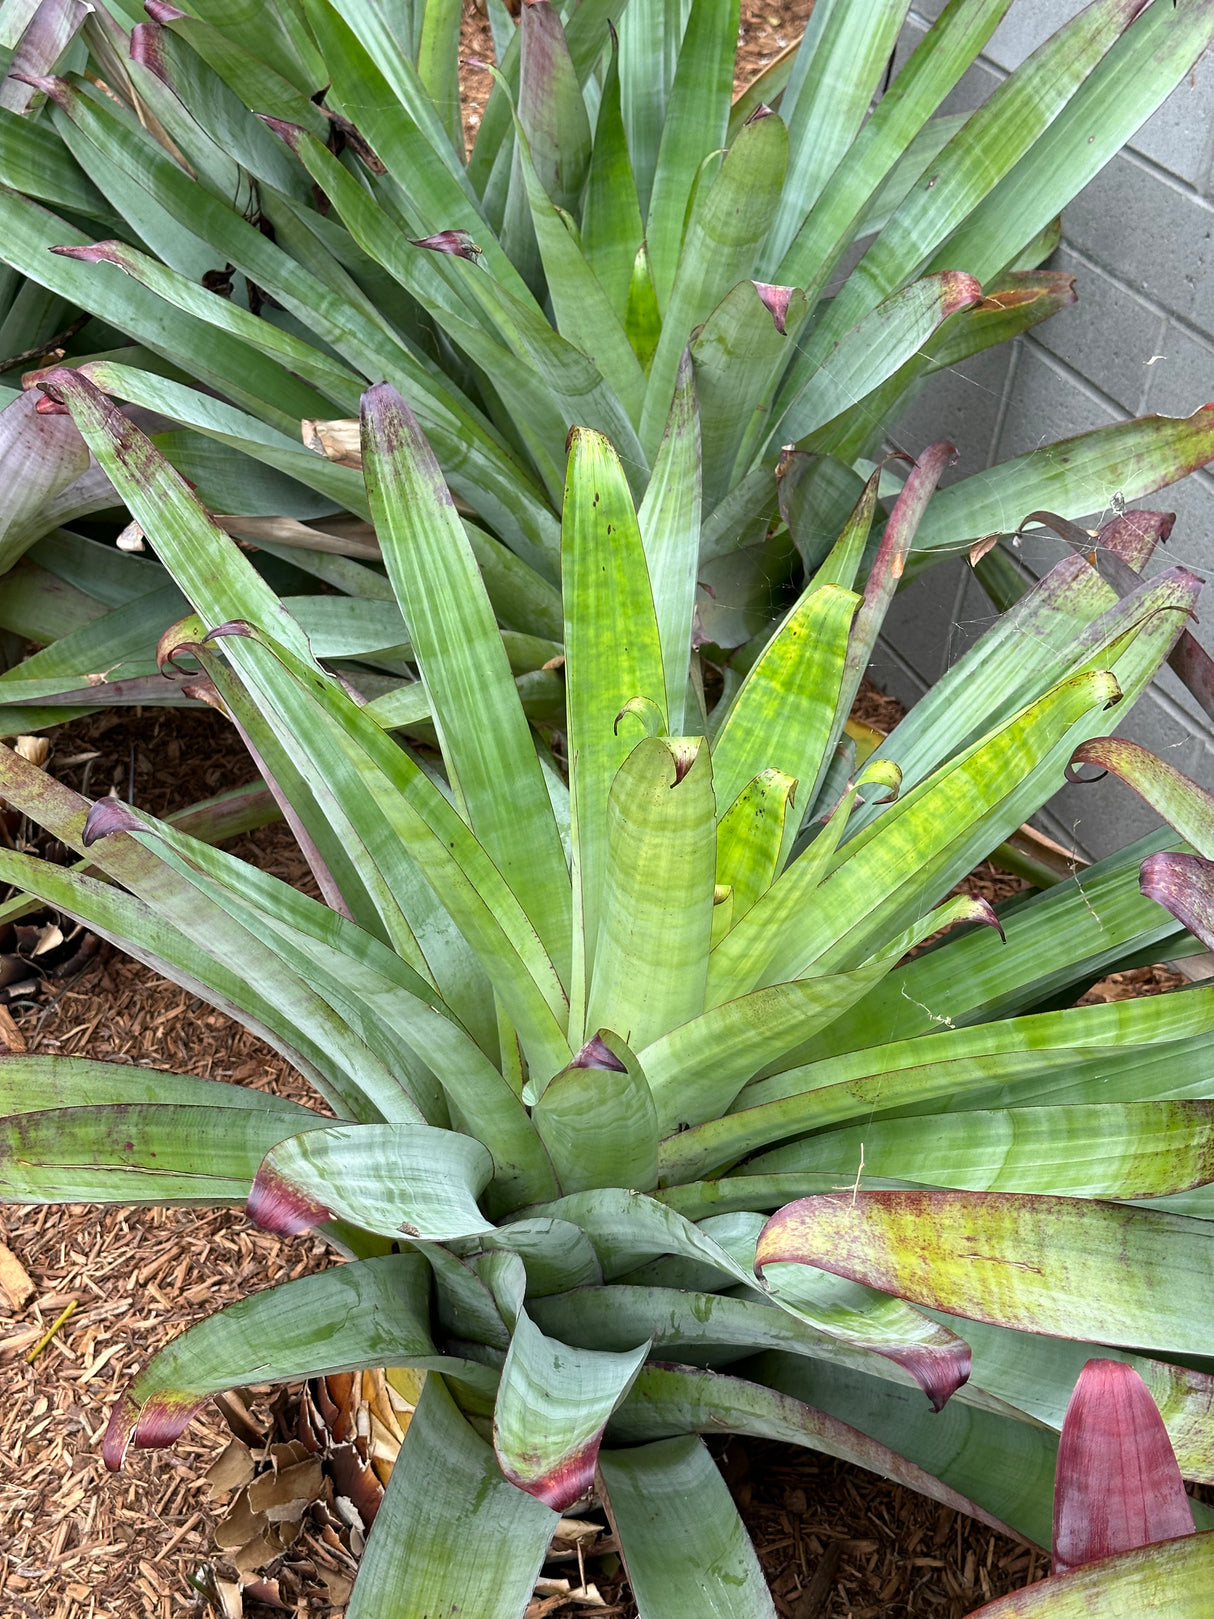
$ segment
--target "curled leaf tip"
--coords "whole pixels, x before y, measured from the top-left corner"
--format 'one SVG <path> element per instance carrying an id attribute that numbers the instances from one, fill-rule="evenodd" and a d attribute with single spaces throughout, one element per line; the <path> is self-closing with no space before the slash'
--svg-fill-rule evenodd
<path id="1" fill-rule="evenodd" d="M 995 928 L 1003 942 L 1006 943 L 1006 934 L 1000 918 L 988 901 L 980 897 L 975 896 L 972 900 L 972 909 L 967 919 Z"/>
<path id="2" fill-rule="evenodd" d="M 231 620 L 210 629 L 203 638 L 203 643 L 223 638 L 257 638 L 257 632 L 256 627 L 246 620 Z"/>
<path id="3" fill-rule="evenodd" d="M 140 824 L 128 806 L 118 799 L 107 797 L 96 801 L 88 812 L 81 836 L 82 845 L 87 848 L 102 838 L 118 832 L 128 832 L 140 829 Z"/>
<path id="4" fill-rule="evenodd" d="M 329 1209 L 303 1193 L 273 1167 L 263 1163 L 252 1185 L 246 1206 L 249 1217 L 261 1228 L 282 1236 L 293 1236 L 333 1217 Z"/>
<path id="5" fill-rule="evenodd" d="M 781 335 L 786 335 L 787 312 L 796 288 L 754 281 L 752 283 L 761 301 L 771 315 L 777 332 Z"/>
<path id="6" fill-rule="evenodd" d="M 606 1070 L 617 1072 L 626 1072 L 626 1066 L 611 1050 L 602 1036 L 607 1031 L 599 1031 L 581 1049 L 574 1058 L 570 1066 L 576 1068 Z"/>
<path id="7" fill-rule="evenodd" d="M 464 258 L 472 262 L 478 262 L 482 257 L 482 251 L 468 231 L 459 229 L 441 231 L 420 239 L 408 239 L 413 246 Z"/>
<path id="8" fill-rule="evenodd" d="M 774 115 L 774 109 L 766 103 L 760 103 L 747 118 L 744 122 L 748 125 Z"/>
<path id="9" fill-rule="evenodd" d="M 913 1377 L 925 1394 L 933 1412 L 940 1412 L 954 1393 L 968 1381 L 972 1370 L 972 1352 L 968 1343 L 957 1337 L 955 1343 L 944 1348 L 933 1346 L 911 1346 L 889 1353 L 889 1357 Z"/>
<path id="10" fill-rule="evenodd" d="M 35 402 L 34 409 L 35 413 L 41 416 L 69 416 L 70 412 L 64 404 L 47 396 L 43 396 Z"/>
<path id="11" fill-rule="evenodd" d="M 145 0 L 144 9 L 148 16 L 155 22 L 162 24 L 168 24 L 175 21 L 186 19 L 188 14 L 167 0 Z"/>
<path id="12" fill-rule="evenodd" d="M 102 1457 L 107 1470 L 115 1472 L 120 1470 L 132 1439 L 139 1414 L 138 1403 L 127 1393 L 123 1393 L 111 1410 L 102 1445 Z"/>

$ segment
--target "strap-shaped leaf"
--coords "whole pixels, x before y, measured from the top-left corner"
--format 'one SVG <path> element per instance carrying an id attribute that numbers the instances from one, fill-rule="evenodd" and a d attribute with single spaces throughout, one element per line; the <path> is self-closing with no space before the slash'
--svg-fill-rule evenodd
<path id="1" fill-rule="evenodd" d="M 583 205 L 581 239 L 583 252 L 621 320 L 625 317 L 633 265 L 644 235 L 632 162 L 624 129 L 620 89 L 620 48 L 618 38 L 613 36 L 601 94 Z"/>
<path id="2" fill-rule="evenodd" d="M 794 779 L 811 800 L 830 741 L 852 624 L 860 600 L 852 591 L 830 585 L 806 590 L 749 672 L 713 743 L 714 784 L 723 815 L 758 772 L 773 768 Z M 777 864 L 780 870 L 798 830 L 796 818 L 785 815 Z"/>
<path id="3" fill-rule="evenodd" d="M 956 548 L 989 533 L 1015 533 L 1027 513 L 1044 508 L 1075 520 L 1110 506 L 1112 493 L 1119 490 L 1127 502 L 1141 498 L 1205 465 L 1214 455 L 1214 406 L 1203 406 L 1188 417 L 1143 417 L 1071 437 L 958 481 L 937 493 L 917 532 L 917 550 Z"/>
<path id="4" fill-rule="evenodd" d="M 670 412 L 637 519 L 651 582 L 665 674 L 667 723 L 672 735 L 682 734 L 689 673 L 702 515 L 701 482 L 702 451 L 695 379 L 689 355 L 685 353 L 680 363 Z"/>
<path id="5" fill-rule="evenodd" d="M 755 1265 L 807 1263 L 937 1308 L 1027 1330 L 1179 1353 L 1201 1354 L 1214 1297 L 1214 1227 L 1209 1222 L 1106 1203 L 1088 1203 L 1057 1197 L 995 1193 L 905 1191 L 856 1193 L 856 1197 L 814 1197 L 792 1204 L 772 1218 L 759 1241 Z M 1166 1274 L 1170 1285 L 1162 1292 L 1157 1280 Z"/>
<path id="6" fill-rule="evenodd" d="M 569 1507 L 592 1486 L 603 1432 L 609 1417 L 627 1393 L 649 1352 L 648 1341 L 628 1353 L 578 1349 L 542 1334 L 522 1308 L 517 1312 L 511 1342 L 502 1371 L 494 1413 L 494 1449 L 503 1472 L 513 1485 L 558 1511 Z"/>
<path id="7" fill-rule="evenodd" d="M 739 133 L 713 178 L 706 168 L 698 174 L 685 230 L 679 217 L 678 272 L 668 284 L 663 282 L 662 228 L 651 214 L 647 238 L 663 321 L 662 332 L 649 374 L 649 388 L 642 420 L 642 441 L 652 453 L 666 417 L 680 358 L 693 333 L 734 285 L 753 274 L 757 247 L 773 217 L 784 181 L 788 146 L 785 123 L 768 109 L 760 109 Z M 663 143 L 674 142 L 680 132 L 668 124 Z M 655 188 L 654 210 L 670 204 Z M 691 30 L 698 26 L 693 16 L 684 49 L 694 48 Z M 699 98 L 710 107 L 710 92 L 702 85 Z M 705 160 L 714 148 L 709 144 L 700 155 Z"/>
<path id="8" fill-rule="evenodd" d="M 693 1431 L 704 1433 L 736 1432 L 805 1447 L 859 1466 L 984 1522 L 1002 1534 L 1015 1533 L 1007 1525 L 927 1471 L 856 1428 L 797 1399 L 757 1383 L 711 1371 L 651 1365 L 644 1368 L 610 1423 L 609 1441 L 641 1442 Z"/>
<path id="9" fill-rule="evenodd" d="M 909 0 L 869 0 L 862 4 L 828 6 L 826 20 L 814 42 L 812 65 L 800 83 L 786 95 L 785 114 L 789 121 L 789 178 L 763 251 L 772 262 L 779 261 L 832 174 L 856 138 L 867 115 L 908 10 Z"/>
<path id="10" fill-rule="evenodd" d="M 452 781 L 475 833 L 523 904 L 551 958 L 561 964 L 568 947 L 570 911 L 567 869 L 546 787 L 493 612 L 469 544 L 437 464 L 413 414 L 395 391 L 382 384 L 365 395 L 362 414 L 365 470 L 372 509 L 389 576 L 400 601 Z"/>
<path id="11" fill-rule="evenodd" d="M 131 1442 L 140 1448 L 171 1445 L 211 1394 L 248 1382 L 277 1382 L 374 1365 L 413 1364 L 436 1357 L 428 1326 L 428 1268 L 417 1255 L 394 1255 L 347 1264 L 257 1293 L 202 1321 L 163 1349 L 132 1382 L 112 1410 L 103 1448 L 106 1465 L 117 1470 Z"/>
<path id="12" fill-rule="evenodd" d="M 92 1202 L 143 1204 L 233 1203 L 246 1198 L 263 1156 L 279 1143 L 323 1119 L 306 1111 L 274 1107 L 272 1098 L 261 1097 L 262 1106 L 178 1105 L 163 1101 L 56 1107 L 0 1119 L 0 1196 L 15 1203 Z"/>
<path id="13" fill-rule="evenodd" d="M 857 955 L 871 953 L 893 929 L 911 924 L 929 894 L 938 894 L 970 865 L 979 846 L 989 849 L 1024 819 L 1021 807 L 1042 802 L 1056 781 L 1056 754 L 1072 750 L 1083 724 L 1095 728 L 1100 711 L 1119 696 L 1119 685 L 1109 673 L 1093 672 L 1068 679 L 886 809 L 879 820 L 857 834 L 835 857 L 835 869 L 823 878 L 814 910 L 786 928 L 765 971 L 766 982 L 796 977 L 815 961 L 841 969 L 857 964 Z M 783 887 L 800 888 L 798 868 L 812 852 L 813 844 L 745 918 L 744 928 L 761 926 L 767 908 L 781 905 Z"/>
<path id="14" fill-rule="evenodd" d="M 763 1156 L 765 1173 L 801 1169 L 839 1176 L 853 1173 L 863 1146 L 865 1174 L 956 1188 L 1107 1198 L 1158 1198 L 1214 1182 L 1214 1100 L 1117 1102 L 1102 1103 L 926 1115 L 834 1131 Z"/>
<path id="15" fill-rule="evenodd" d="M 923 1389 L 933 1410 L 940 1410 L 969 1377 L 971 1364 L 970 1346 L 955 1331 L 892 1297 L 819 1270 L 777 1263 L 763 1277 L 774 1301 L 783 1309 L 841 1344 L 888 1360 L 907 1374 Z M 704 1232 L 716 1238 L 738 1262 L 757 1274 L 755 1243 L 766 1225 L 762 1214 L 744 1211 L 703 1221 Z"/>
<path id="16" fill-rule="evenodd" d="M 123 1104 L 163 1103 L 186 1106 L 264 1109 L 296 1115 L 304 1128 L 315 1115 L 303 1105 L 244 1086 L 114 1062 L 26 1053 L 6 1053 L 0 1060 L 0 1114 L 31 1113 L 45 1109 L 74 1108 Z"/>
<path id="17" fill-rule="evenodd" d="M 893 955 L 885 953 L 850 973 L 812 977 L 773 986 L 725 1002 L 675 1028 L 639 1053 L 657 1106 L 660 1127 L 664 1135 L 719 1116 L 737 1096 L 747 1079 L 792 1053 L 864 995 L 895 964 Z"/>
<path id="18" fill-rule="evenodd" d="M 569 1029 L 576 1040 L 583 1028 L 586 988 L 597 943 L 603 891 L 606 883 L 608 794 L 615 774 L 634 746 L 629 720 L 616 729 L 616 720 L 625 705 L 640 696 L 663 708 L 665 673 L 654 600 L 632 499 L 619 459 L 606 439 L 595 433 L 575 428 L 571 434 L 562 526 L 562 574 L 565 614 L 568 748 L 572 781 L 573 884 L 575 929 Z"/>
<path id="19" fill-rule="evenodd" d="M 670 302 L 683 241 L 687 209 L 703 159 L 723 147 L 727 128 L 739 22 L 738 0 L 691 0 L 658 146 L 651 193 L 646 206 L 646 237 L 659 308 L 665 311 Z M 687 333 L 681 333 L 675 359 L 685 345 Z M 652 71 L 650 60 L 644 64 L 647 75 Z M 664 416 L 666 404 L 664 399 L 659 407 Z M 642 194 L 648 189 L 640 179 Z"/>
<path id="20" fill-rule="evenodd" d="M 817 353 L 923 265 L 929 253 L 956 228 L 1059 113 L 1086 76 L 1142 8 L 1143 0 L 1097 0 L 1040 46 L 983 104 L 933 163 L 931 175 L 921 180 L 867 253 L 813 337 Z M 967 263 L 963 254 L 954 263 Z"/>
<path id="21" fill-rule="evenodd" d="M 493 1614 L 501 1619 L 522 1619 L 559 1517 L 554 1511 L 505 1480 L 491 1448 L 463 1417 L 440 1377 L 428 1376 L 398 1455 L 365 1552 L 347 1612 L 349 1619 L 430 1619 L 438 1613 Z"/>
<path id="22" fill-rule="evenodd" d="M 760 1565 L 727 1487 L 703 1441 L 690 1434 L 630 1449 L 601 1452 L 599 1466 L 608 1508 L 637 1606 L 649 1619 L 682 1619 L 691 1613 L 715 1619 L 774 1619 L 775 1611 Z"/>
<path id="23" fill-rule="evenodd" d="M 1193 1515 L 1161 1415 L 1145 1384 L 1131 1366 L 1117 1360 L 1089 1360 L 1081 1372 L 1063 1422 L 1059 1447 L 1052 1547 L 1052 1574 L 1061 1575 L 1076 1567 L 1160 1541 L 1193 1533 Z"/>
<path id="24" fill-rule="evenodd" d="M 741 280 L 734 285 L 691 336 L 690 351 L 694 362 L 701 419 L 706 504 L 711 508 L 726 498 L 738 477 L 748 468 L 752 456 L 744 444 L 753 413 L 770 415 L 770 398 L 775 382 L 789 360 L 795 333 L 804 321 L 807 300 L 797 289 Z"/>
<path id="25" fill-rule="evenodd" d="M 667 1179 L 687 1179 L 734 1160 L 763 1143 L 784 1140 L 839 1120 L 871 1117 L 872 1109 L 902 1107 L 919 1111 L 935 1097 L 936 1109 L 1005 1106 L 1011 1094 L 1022 1105 L 1124 1101 L 1208 1093 L 1200 1054 L 1212 1004 L 1199 990 L 1155 1007 L 1148 999 L 1125 1002 L 1114 1016 L 1089 1019 L 1087 1013 L 1112 1009 L 1086 1007 L 921 1036 L 900 1046 L 865 1048 L 751 1083 L 738 1097 L 732 1113 L 666 1139 L 660 1156 Z M 760 1175 L 783 1166 L 765 1154 L 750 1165 Z"/>
<path id="26" fill-rule="evenodd" d="M 707 745 L 698 740 L 649 737 L 638 743 L 619 768 L 609 792 L 607 833 L 607 864 L 586 1026 L 618 1030 L 635 1050 L 703 1010 L 715 878 L 716 838 L 712 761 Z"/>
<path id="27" fill-rule="evenodd" d="M 760 771 L 720 814 L 717 831 L 717 886 L 732 889 L 732 925 L 743 917 L 779 874 L 788 822 L 801 819 L 794 813 L 798 779 L 770 766 Z"/>
<path id="28" fill-rule="evenodd" d="M 74 481 L 88 467 L 88 452 L 75 426 L 69 419 L 35 413 L 36 393 L 19 394 L 0 414 L 0 453 L 11 472 L 0 507 L 0 567 L 7 570 L 37 534 L 29 529 L 30 521 L 50 499 Z M 23 530 L 29 534 L 22 544 Z"/>
<path id="29" fill-rule="evenodd" d="M 546 1148 L 563 1191 L 573 1193 L 597 1187 L 623 1186 L 649 1191 L 657 1181 L 658 1123 L 651 1092 L 642 1067 L 622 1039 L 603 1029 L 584 1046 L 571 1064 L 549 1082 L 533 1106 L 532 1120 Z"/>
<path id="30" fill-rule="evenodd" d="M 475 1201 L 490 1181 L 493 1160 L 481 1144 L 457 1132 L 425 1126 L 333 1126 L 297 1136 L 266 1154 L 248 1198 L 249 1215 L 264 1228 L 288 1235 L 335 1216 L 380 1235 L 439 1243 L 492 1230 Z"/>
<path id="31" fill-rule="evenodd" d="M 1145 1619 L 1156 1614 L 1161 1619 L 1208 1619 L 1214 1608 L 1214 1531 L 1148 1546 L 1074 1570 L 1056 1580 L 1052 1578 L 995 1600 L 974 1612 L 970 1619 L 1082 1619 L 1098 1610 L 1102 1619 Z"/>

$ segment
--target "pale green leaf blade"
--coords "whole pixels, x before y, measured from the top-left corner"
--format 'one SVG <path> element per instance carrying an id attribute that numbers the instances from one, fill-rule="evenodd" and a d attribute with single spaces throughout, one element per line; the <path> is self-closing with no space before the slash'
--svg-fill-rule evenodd
<path id="1" fill-rule="evenodd" d="M 464 143 L 458 76 L 462 7 L 459 0 L 425 0 L 417 52 L 417 68 L 421 86 L 434 104 L 458 157 L 463 159 Z"/>
<path id="2" fill-rule="evenodd" d="M 837 1130 L 763 1156 L 765 1171 L 781 1172 L 797 1168 L 840 1176 L 853 1174 L 862 1154 L 865 1174 L 950 1188 L 1100 1198 L 1159 1198 L 1214 1181 L 1214 1101 L 1113 1102 L 929 1115 Z"/>
<path id="3" fill-rule="evenodd" d="M 562 577 L 564 590 L 568 745 L 572 786 L 573 875 L 575 925 L 570 1018 L 571 1040 L 578 1040 L 584 1021 L 586 987 L 596 947 L 607 866 L 608 795 L 614 776 L 634 745 L 627 719 L 618 734 L 615 721 L 626 704 L 641 696 L 663 708 L 665 669 L 649 575 L 631 496 L 619 459 L 606 439 L 596 433 L 575 429 L 571 436 L 562 527 Z"/>
<path id="4" fill-rule="evenodd" d="M 851 4 L 831 6 L 815 45 L 811 69 L 795 93 L 786 94 L 783 110 L 789 125 L 789 176 L 764 249 L 772 263 L 779 262 L 840 161 L 844 158 L 860 132 L 908 10 L 909 0 L 854 0 Z"/>
<path id="5" fill-rule="evenodd" d="M 592 1486 L 603 1432 L 610 1415 L 630 1388 L 648 1353 L 648 1341 L 629 1353 L 577 1349 L 541 1333 L 524 1310 L 519 1310 L 502 1372 L 494 1414 L 494 1449 L 505 1477 L 522 1491 L 558 1511 L 566 1509 Z"/>
<path id="6" fill-rule="evenodd" d="M 770 767 L 797 781 L 806 808 L 812 799 L 831 746 L 839 690 L 843 680 L 852 623 L 861 598 L 835 585 L 809 586 L 751 669 L 731 706 L 713 744 L 713 766 L 718 799 L 724 813 L 753 778 Z M 777 867 L 782 866 L 799 827 L 795 817 L 785 817 Z"/>
<path id="7" fill-rule="evenodd" d="M 276 1382 L 374 1365 L 406 1364 L 436 1356 L 428 1324 L 428 1271 L 423 1260 L 414 1255 L 391 1255 L 347 1264 L 257 1293 L 200 1322 L 155 1356 L 128 1387 L 112 1410 L 102 1451 L 108 1467 L 118 1469 L 129 1446 L 160 1447 L 173 1443 L 211 1394 L 251 1382 Z"/>
<path id="8" fill-rule="evenodd" d="M 592 1188 L 625 1186 L 637 1190 L 650 1190 L 657 1182 L 658 1126 L 652 1095 L 643 1070 L 624 1041 L 606 1029 L 593 1037 L 574 1059 L 573 1063 L 550 1081 L 532 1107 L 532 1120 L 547 1150 L 563 1192 L 575 1193 Z"/>
<path id="9" fill-rule="evenodd" d="M 692 0 L 663 124 L 651 192 L 646 209 L 646 235 L 659 307 L 664 311 L 670 302 L 684 236 L 685 215 L 697 174 L 704 159 L 725 145 L 739 24 L 738 0 Z M 675 362 L 686 341 L 686 333 L 679 335 Z M 663 421 L 667 403 L 663 399 L 659 408 Z"/>
<path id="10" fill-rule="evenodd" d="M 793 1397 L 756 1383 L 711 1371 L 653 1366 L 644 1368 L 611 1423 L 609 1437 L 634 1443 L 681 1434 L 689 1430 L 704 1433 L 734 1432 L 801 1446 L 845 1460 L 984 1522 L 1002 1534 L 1013 1533 L 1008 1526 L 925 1470 L 857 1429 Z"/>
<path id="11" fill-rule="evenodd" d="M 1208 1346 L 1207 1325 L 1214 1302 L 1214 1223 L 1148 1210 L 1041 1195 L 910 1192 L 858 1192 L 856 1199 L 827 1197 L 804 1199 L 773 1216 L 759 1242 L 755 1264 L 808 1263 L 931 1306 L 1022 1329 L 1174 1353 L 1204 1354 Z M 1165 1274 L 1170 1279 L 1166 1291 L 1156 1285 Z"/>
<path id="12" fill-rule="evenodd" d="M 453 786 L 474 832 L 518 897 L 561 976 L 567 976 L 570 923 L 570 892 L 564 855 L 535 748 L 492 609 L 469 544 L 437 464 L 410 410 L 396 392 L 383 385 L 367 393 L 363 406 L 364 461 L 371 504 L 388 573 L 400 601 Z"/>
<path id="13" fill-rule="evenodd" d="M 731 926 L 735 926 L 778 876 L 788 823 L 794 821 L 793 836 L 801 817 L 795 813 L 797 779 L 769 766 L 744 786 L 718 820 L 716 886 L 732 889 Z"/>
<path id="14" fill-rule="evenodd" d="M 646 240 L 664 326 L 650 372 L 650 386 L 642 423 L 642 440 L 648 450 L 655 448 L 669 405 L 680 359 L 695 327 L 703 323 L 732 286 L 753 274 L 758 246 L 775 211 L 784 181 L 787 158 L 787 133 L 780 117 L 764 109 L 744 126 L 713 177 L 707 168 L 698 173 L 690 205 L 685 231 L 680 204 L 676 235 L 664 246 L 666 233 L 651 214 Z M 663 171 L 659 167 L 652 210 L 675 206 L 663 191 Z M 667 125 L 663 147 L 672 145 L 680 134 L 677 126 Z M 684 50 L 694 49 L 693 33 L 698 22 L 694 10 Z M 703 85 L 698 94 L 708 109 L 711 104 L 711 92 Z M 697 159 L 697 169 L 715 148 L 710 142 Z M 667 267 L 663 253 L 673 249 L 677 256 Z"/>
<path id="15" fill-rule="evenodd" d="M 0 1118 L 0 1196 L 13 1203 L 88 1202 L 172 1205 L 238 1203 L 246 1197 L 263 1156 L 282 1141 L 321 1119 L 302 1110 L 276 1109 L 263 1097 L 262 1106 L 178 1105 L 165 1101 L 57 1107 Z"/>
<path id="16" fill-rule="evenodd" d="M 9 1053 L 0 1062 L 0 1113 L 27 1113 L 47 1109 L 156 1103 L 184 1106 L 265 1109 L 295 1114 L 305 1127 L 314 1115 L 304 1106 L 245 1086 L 113 1062 L 25 1053 Z"/>
<path id="17" fill-rule="evenodd" d="M 635 1049 L 703 1010 L 711 929 L 716 850 L 712 763 L 706 743 L 650 737 L 637 744 L 619 769 L 611 786 L 608 807 L 606 876 L 587 1012 L 587 1027 L 618 1030 Z"/>
<path id="18" fill-rule="evenodd" d="M 361 1228 L 397 1240 L 403 1235 L 423 1241 L 443 1242 L 492 1230 L 475 1201 L 489 1183 L 493 1160 L 483 1145 L 457 1132 L 420 1125 L 330 1126 L 293 1137 L 266 1155 L 249 1196 L 249 1214 L 260 1226 L 286 1235 L 336 1216 Z"/>
<path id="19" fill-rule="evenodd" d="M 581 233 L 582 251 L 621 321 L 625 317 L 633 265 L 644 235 L 634 174 L 624 129 L 620 91 L 619 42 L 613 38 L 607 72 L 602 89 L 583 206 Z"/>
<path id="20" fill-rule="evenodd" d="M 598 1464 L 632 1590 L 645 1619 L 684 1619 L 690 1612 L 712 1619 L 774 1619 L 775 1611 L 760 1565 L 726 1486 L 702 1439 L 687 1435 L 630 1449 L 601 1452 Z"/>
<path id="21" fill-rule="evenodd" d="M 522 1619 L 559 1517 L 556 1513 L 503 1478 L 492 1448 L 469 1427 L 440 1378 L 428 1376 L 398 1457 L 365 1552 L 347 1619 L 431 1619 L 438 1613 L 492 1614 L 498 1619 Z"/>
<path id="22" fill-rule="evenodd" d="M 673 401 L 645 495 L 636 515 L 653 590 L 659 638 L 665 671 L 667 722 L 672 735 L 682 734 L 688 681 L 702 516 L 701 474 L 702 458 L 695 380 L 689 357 L 685 354 L 680 364 Z"/>
<path id="23" fill-rule="evenodd" d="M 558 10 L 547 0 L 534 0 L 520 13 L 520 62 L 518 111 L 540 183 L 552 202 L 569 213 L 576 214 L 591 157 L 592 137 L 589 116 Z"/>

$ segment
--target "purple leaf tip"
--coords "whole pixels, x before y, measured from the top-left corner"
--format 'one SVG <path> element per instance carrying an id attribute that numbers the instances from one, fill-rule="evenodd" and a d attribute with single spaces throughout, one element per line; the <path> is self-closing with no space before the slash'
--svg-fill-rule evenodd
<path id="1" fill-rule="evenodd" d="M 593 1485 L 596 1464 L 602 1433 L 601 1429 L 593 1437 L 567 1456 L 552 1470 L 539 1477 L 521 1475 L 503 1464 L 503 1473 L 512 1484 L 556 1511 L 563 1512 L 587 1493 Z"/>
<path id="2" fill-rule="evenodd" d="M 627 1072 L 626 1066 L 610 1049 L 602 1037 L 606 1031 L 599 1031 L 581 1049 L 574 1058 L 570 1066 L 574 1068 L 605 1070 L 616 1072 Z"/>
<path id="3" fill-rule="evenodd" d="M 297 124 L 265 114 L 258 113 L 254 115 L 293 150 L 297 152 L 305 131 Z"/>
<path id="4" fill-rule="evenodd" d="M 301 1191 L 273 1166 L 263 1162 L 252 1185 L 246 1207 L 248 1215 L 257 1225 L 278 1235 L 291 1236 L 333 1217 L 330 1210 Z"/>
<path id="5" fill-rule="evenodd" d="M 777 332 L 781 335 L 786 335 L 787 311 L 795 288 L 755 281 L 752 283 L 760 299 L 771 315 Z"/>
<path id="6" fill-rule="evenodd" d="M 473 262 L 479 262 L 483 252 L 466 230 L 455 229 L 441 231 L 420 239 L 408 239 L 413 246 L 458 256 Z"/>
<path id="7" fill-rule="evenodd" d="M 140 823 L 126 804 L 117 798 L 107 797 L 96 801 L 88 811 L 80 840 L 86 849 L 102 838 L 118 832 L 128 832 L 140 829 Z"/>
<path id="8" fill-rule="evenodd" d="M 144 9 L 147 14 L 153 21 L 163 25 L 188 18 L 188 14 L 166 0 L 145 0 Z"/>
<path id="9" fill-rule="evenodd" d="M 131 1444 L 140 1449 L 168 1447 L 177 1439 L 206 1402 L 206 1398 L 182 1393 L 160 1391 L 140 1406 L 130 1393 L 124 1393 L 112 1410 L 102 1445 L 103 1460 L 108 1470 L 119 1471 Z"/>

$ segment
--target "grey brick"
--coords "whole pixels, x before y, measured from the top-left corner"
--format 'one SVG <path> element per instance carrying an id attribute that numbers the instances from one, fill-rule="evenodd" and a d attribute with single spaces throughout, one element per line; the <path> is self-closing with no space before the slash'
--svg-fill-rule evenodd
<path id="1" fill-rule="evenodd" d="M 1012 71 L 1041 44 L 1081 9 L 1081 0 L 1013 0 L 1011 7 L 988 43 L 984 54 L 1004 69 Z"/>
<path id="2" fill-rule="evenodd" d="M 1100 427 L 1121 418 L 1121 413 L 1085 389 L 1080 379 L 1029 339 L 1023 340 L 1014 383 L 999 437 L 996 458 L 1000 462 L 1039 448 L 1054 441 Z"/>
<path id="3" fill-rule="evenodd" d="M 1132 148 L 1199 189 L 1203 189 L 1214 150 L 1214 53 L 1208 53 L 1130 142 Z"/>
<path id="4" fill-rule="evenodd" d="M 883 638 L 892 643 L 917 676 L 926 684 L 934 683 L 953 661 L 954 608 L 967 563 L 959 559 L 930 568 L 897 594 L 883 626 Z M 879 657 L 874 662 L 874 677 L 882 688 L 900 694 L 881 678 L 887 666 Z"/>
<path id="5" fill-rule="evenodd" d="M 1169 322 L 1159 339 L 1159 346 L 1151 353 L 1161 355 L 1147 368 L 1148 384 L 1144 407 L 1151 412 L 1172 415 L 1187 415 L 1214 398 L 1214 340 L 1203 342 L 1175 322 Z"/>
<path id="6" fill-rule="evenodd" d="M 1064 215 L 1064 230 L 1067 240 L 1089 258 L 1200 329 L 1214 330 L 1214 205 L 1164 180 L 1130 155 L 1118 155 L 1076 198 Z"/>
<path id="7" fill-rule="evenodd" d="M 1163 349 L 1164 318 L 1158 310 L 1101 270 L 1082 259 L 1064 244 L 1051 262 L 1051 268 L 1074 274 L 1079 301 L 1032 330 L 1036 341 L 1093 383 L 1132 414 L 1139 413 L 1152 372 L 1146 363 Z"/>
<path id="8" fill-rule="evenodd" d="M 947 471 L 941 483 L 949 483 L 986 467 L 990 461 L 999 414 L 1013 354 L 1012 344 L 1002 344 L 931 378 L 898 421 L 891 436 L 896 445 L 916 455 L 929 443 L 946 437 L 957 446 L 960 458 L 956 466 Z"/>

